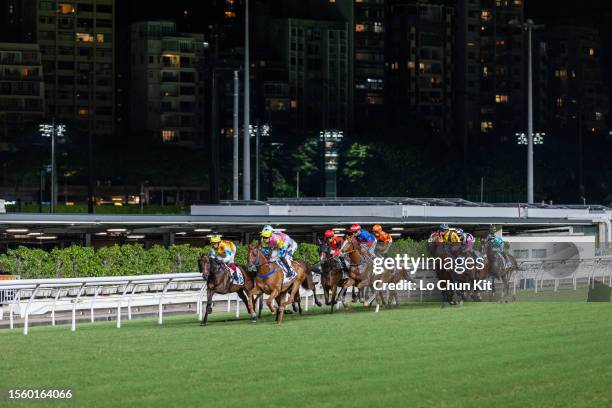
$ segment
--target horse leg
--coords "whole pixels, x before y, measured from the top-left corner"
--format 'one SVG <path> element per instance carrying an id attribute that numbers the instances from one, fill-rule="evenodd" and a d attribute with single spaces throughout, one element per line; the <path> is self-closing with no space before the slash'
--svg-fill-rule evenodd
<path id="1" fill-rule="evenodd" d="M 335 305 L 336 305 L 337 287 L 338 287 L 336 283 L 331 290 L 331 314 L 333 314 Z"/>
<path id="2" fill-rule="evenodd" d="M 207 298 L 206 309 L 201 325 L 206 326 L 208 318 L 208 314 L 212 312 L 212 298 L 214 294 L 213 290 L 208 289 L 207 292 Z"/>
<path id="3" fill-rule="evenodd" d="M 323 293 L 325 305 L 329 305 L 330 304 L 329 297 L 329 287 L 325 286 L 323 286 Z"/>
<path id="4" fill-rule="evenodd" d="M 269 295 L 269 297 L 267 301 L 267 304 L 272 314 L 273 313 L 277 313 L 277 309 L 274 305 L 274 301 L 278 296 L 279 298 L 279 293 L 278 289 L 274 289 Z M 278 307 L 281 308 L 280 303 L 281 305 L 281 303 L 277 301 Z"/>
<path id="5" fill-rule="evenodd" d="M 251 314 L 251 318 L 252 322 L 256 322 L 257 320 L 257 316 L 255 312 L 254 301 L 255 296 L 257 295 L 257 299 L 260 299 L 262 295 L 261 289 L 259 287 L 255 286 L 252 291 L 249 292 L 248 297 L 248 303 L 249 313 Z M 261 301 L 260 303 L 260 317 L 261 315 Z"/>
<path id="6" fill-rule="evenodd" d="M 282 294 L 279 294 L 276 298 L 276 302 L 278 306 L 276 313 L 276 322 L 281 325 L 284 316 L 284 312 L 285 310 L 283 305 L 282 307 Z"/>
<path id="7" fill-rule="evenodd" d="M 249 300 L 244 289 L 241 289 L 237 291 L 237 293 L 239 297 L 243 302 L 246 306 L 248 310 L 248 313 L 252 315 L 252 309 L 250 309 L 249 304 Z"/>

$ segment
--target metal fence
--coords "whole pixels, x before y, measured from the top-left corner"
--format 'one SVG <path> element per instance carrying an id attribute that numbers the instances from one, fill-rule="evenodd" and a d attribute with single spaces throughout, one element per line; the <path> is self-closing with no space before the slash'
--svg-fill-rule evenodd
<path id="1" fill-rule="evenodd" d="M 0 289 L 0 305 L 10 303 L 15 299 L 16 291 L 15 289 L 3 289 L 5 290 Z M 9 281 L 21 279 L 19 275 L 0 275 L 0 281 Z"/>
<path id="2" fill-rule="evenodd" d="M 22 318 L 24 335 L 28 333 L 29 319 L 31 315 L 49 315 L 51 325 L 55 325 L 57 310 L 71 312 L 71 330 L 76 331 L 76 311 L 89 312 L 91 322 L 94 322 L 96 309 L 116 309 L 116 327 L 121 328 L 122 311 L 127 311 L 127 318 L 131 320 L 133 306 L 157 306 L 158 323 L 162 324 L 165 304 L 175 304 L 196 303 L 195 311 L 201 320 L 203 314 L 206 284 L 199 273 L 180 273 L 172 274 L 87 278 L 45 279 L 21 280 L 15 276 L 10 280 L 0 280 L 0 321 L 8 305 L 9 327 L 13 329 L 15 316 Z M 596 257 L 587 259 L 558 261 L 549 260 L 537 261 L 532 260 L 520 262 L 518 271 L 513 274 L 511 282 L 514 295 L 519 290 L 532 290 L 536 293 L 545 289 L 556 291 L 561 287 L 575 290 L 581 287 L 595 287 L 596 281 L 612 286 L 612 257 Z M 235 304 L 236 318 L 240 315 L 240 301 L 236 293 L 228 295 L 215 295 L 215 301 L 227 302 L 227 312 Z M 411 279 L 435 280 L 435 272 L 422 270 Z M 308 310 L 311 291 L 304 291 L 301 296 L 306 299 L 304 310 Z M 419 291 L 418 298 L 422 303 L 424 296 L 423 291 Z M 408 299 L 412 295 L 408 291 Z"/>

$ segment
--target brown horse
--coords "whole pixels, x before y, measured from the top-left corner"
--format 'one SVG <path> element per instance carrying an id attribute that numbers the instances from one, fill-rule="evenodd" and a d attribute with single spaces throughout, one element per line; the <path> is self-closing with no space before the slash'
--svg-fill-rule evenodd
<path id="1" fill-rule="evenodd" d="M 502 291 L 500 299 L 500 302 L 508 303 L 509 287 L 512 274 L 519 269 L 516 259 L 511 255 L 495 251 L 492 245 L 486 243 L 484 244 L 484 249 L 486 253 L 485 268 L 487 275 L 491 277 L 493 292 L 495 292 L 495 280 L 498 279 L 502 281 Z"/>
<path id="2" fill-rule="evenodd" d="M 319 240 L 319 250 L 321 269 L 321 284 L 323 288 L 323 292 L 326 305 L 331 305 L 331 312 L 333 315 L 334 307 L 337 302 L 336 296 L 338 287 L 342 287 L 342 283 L 343 273 L 339 258 L 332 256 L 329 252 L 329 246 L 324 242 Z"/>
<path id="3" fill-rule="evenodd" d="M 292 267 L 297 274 L 289 284 L 283 284 L 284 277 L 284 273 L 276 258 L 279 254 L 275 251 L 268 260 L 265 255 L 260 245 L 254 246 L 248 245 L 248 269 L 256 271 L 255 280 L 255 285 L 248 298 L 250 310 L 253 310 L 253 299 L 254 297 L 264 293 L 269 295 L 267 304 L 271 312 L 276 314 L 276 320 L 279 324 L 283 321 L 285 307 L 296 302 L 301 315 L 301 307 L 299 293 L 299 289 L 310 272 L 310 268 L 302 261 L 293 260 Z M 252 322 L 256 322 L 257 317 L 254 311 L 251 311 Z M 284 293 L 288 293 L 288 299 L 283 302 L 281 299 Z M 278 307 L 273 306 L 275 300 Z"/>
<path id="4" fill-rule="evenodd" d="M 212 313 L 212 301 L 214 293 L 222 294 L 237 293 L 240 298 L 247 306 L 249 313 L 254 313 L 253 305 L 249 303 L 248 295 L 254 289 L 254 278 L 253 274 L 249 274 L 245 268 L 241 266 L 237 266 L 240 270 L 244 278 L 244 285 L 239 285 L 232 282 L 230 269 L 220 260 L 205 255 L 201 255 L 198 261 L 199 270 L 207 284 L 207 299 L 206 310 L 201 324 L 206 326 L 209 313 Z"/>
<path id="5" fill-rule="evenodd" d="M 428 247 L 430 254 L 443 261 L 439 263 L 443 266 L 436 266 L 435 271 L 439 281 L 445 281 L 455 283 L 460 281 L 459 275 L 452 269 L 443 268 L 445 258 L 456 258 L 453 249 L 459 244 L 451 244 L 444 242 L 440 234 L 432 234 Z M 447 290 L 441 291 L 443 302 L 442 307 L 447 303 L 451 305 L 461 304 L 465 297 L 463 291 Z M 457 302 L 455 299 L 455 294 L 457 294 L 459 299 Z"/>
<path id="6" fill-rule="evenodd" d="M 349 277 L 343 285 L 338 297 L 342 300 L 343 306 L 347 307 L 345 300 L 345 296 L 349 286 L 356 286 L 360 293 L 364 295 L 366 287 L 373 290 L 372 284 L 374 280 L 373 265 L 372 260 L 362 253 L 361 246 L 353 236 L 347 236 L 342 245 L 342 251 L 347 257 L 349 261 Z M 380 291 L 374 290 L 375 294 L 374 297 L 377 301 L 378 305 L 382 304 L 383 300 Z"/>

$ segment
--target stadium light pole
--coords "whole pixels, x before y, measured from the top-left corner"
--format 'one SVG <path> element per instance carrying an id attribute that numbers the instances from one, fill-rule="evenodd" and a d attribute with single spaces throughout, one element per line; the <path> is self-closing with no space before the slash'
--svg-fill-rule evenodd
<path id="1" fill-rule="evenodd" d="M 234 202 L 239 199 L 239 136 L 239 129 L 239 70 L 234 70 L 234 90 L 233 113 L 233 198 Z"/>
<path id="2" fill-rule="evenodd" d="M 50 210 L 51 214 L 55 212 L 56 202 L 56 196 L 57 192 L 56 185 L 56 171 L 55 148 L 55 141 L 56 137 L 62 137 L 66 129 L 65 125 L 61 124 L 56 124 L 54 117 L 51 124 L 40 124 L 39 129 L 43 137 L 50 137 L 51 141 L 51 189 Z"/>
<path id="3" fill-rule="evenodd" d="M 527 152 L 527 198 L 528 204 L 533 204 L 534 200 L 534 189 L 533 166 L 533 107 L 532 60 L 532 31 L 543 27 L 543 25 L 536 25 L 532 19 L 528 19 L 523 22 L 516 19 L 514 19 L 508 22 L 512 26 L 518 27 L 527 32 L 528 52 L 528 96 L 528 115 L 527 119 L 528 123 L 527 130 L 527 143 L 528 147 Z"/>
<path id="4" fill-rule="evenodd" d="M 249 48 L 249 1 L 246 0 L 244 12 L 245 16 L 245 32 L 244 55 L 244 103 L 243 144 L 243 200 L 251 200 L 250 172 L 250 137 L 249 133 L 250 123 L 250 71 Z"/>

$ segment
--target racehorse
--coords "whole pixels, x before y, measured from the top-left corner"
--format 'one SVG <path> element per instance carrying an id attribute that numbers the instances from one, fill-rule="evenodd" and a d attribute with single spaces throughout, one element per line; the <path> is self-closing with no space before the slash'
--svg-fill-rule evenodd
<path id="1" fill-rule="evenodd" d="M 491 276 L 493 293 L 495 293 L 495 280 L 497 279 L 501 280 L 503 285 L 500 300 L 500 302 L 508 302 L 507 297 L 509 293 L 510 280 L 513 273 L 519 269 L 517 261 L 512 255 L 495 251 L 492 245 L 485 243 L 483 244 L 486 254 L 485 269 L 487 273 L 487 276 Z"/>
<path id="2" fill-rule="evenodd" d="M 348 236 L 344 241 L 341 250 L 347 257 L 349 261 L 349 277 L 344 283 L 338 296 L 341 300 L 344 306 L 346 307 L 345 297 L 348 287 L 355 285 L 362 295 L 367 287 L 375 291 L 374 297 L 379 307 L 384 302 L 380 292 L 373 289 L 373 263 L 371 258 L 366 255 L 362 254 L 361 247 L 354 236 Z M 362 298 L 362 303 L 372 303 L 366 302 Z"/>
<path id="3" fill-rule="evenodd" d="M 269 295 L 267 302 L 268 307 L 272 313 L 276 314 L 276 321 L 281 324 L 284 316 L 284 309 L 286 306 L 297 302 L 299 313 L 302 314 L 299 293 L 299 289 L 306 279 L 307 274 L 310 274 L 310 268 L 306 263 L 298 260 L 293 260 L 292 267 L 296 274 L 291 282 L 284 284 L 284 273 L 278 262 L 278 251 L 273 251 L 269 260 L 265 255 L 260 245 L 253 246 L 249 244 L 247 257 L 249 270 L 256 271 L 254 288 L 249 294 L 249 310 L 251 311 L 252 321 L 256 323 L 257 317 L 253 309 L 253 298 L 261 294 L 265 293 Z M 289 295 L 287 300 L 281 301 L 282 295 L 286 293 Z M 278 307 L 273 306 L 276 300 Z"/>
<path id="4" fill-rule="evenodd" d="M 334 307 L 337 302 L 336 296 L 338 287 L 342 287 L 342 283 L 343 273 L 339 258 L 332 256 L 329 252 L 328 245 L 324 242 L 319 240 L 319 249 L 321 269 L 321 284 L 323 288 L 323 292 L 326 305 L 331 305 L 331 312 L 333 315 Z"/>
<path id="5" fill-rule="evenodd" d="M 237 265 L 244 279 L 244 283 L 240 285 L 233 283 L 230 268 L 217 258 L 212 258 L 206 255 L 201 255 L 198 261 L 199 270 L 207 284 L 207 299 L 206 310 L 201 324 L 206 326 L 209 313 L 212 313 L 212 298 L 215 293 L 222 294 L 237 293 L 241 300 L 247 305 L 249 313 L 254 313 L 254 309 L 248 302 L 247 296 L 254 289 L 254 277 L 248 273 L 244 267 Z"/>
<path id="6" fill-rule="evenodd" d="M 454 283 L 458 282 L 460 279 L 457 273 L 451 268 L 444 268 L 445 260 L 447 258 L 456 258 L 453 249 L 458 244 L 450 244 L 445 242 L 440 234 L 435 233 L 431 235 L 428 245 L 429 252 L 435 257 L 441 260 L 441 262 L 435 262 L 435 269 L 438 280 L 445 280 Z M 441 291 L 443 302 L 452 305 L 461 304 L 465 297 L 463 291 L 445 290 Z M 455 291 L 459 298 L 459 302 L 455 301 Z"/>

